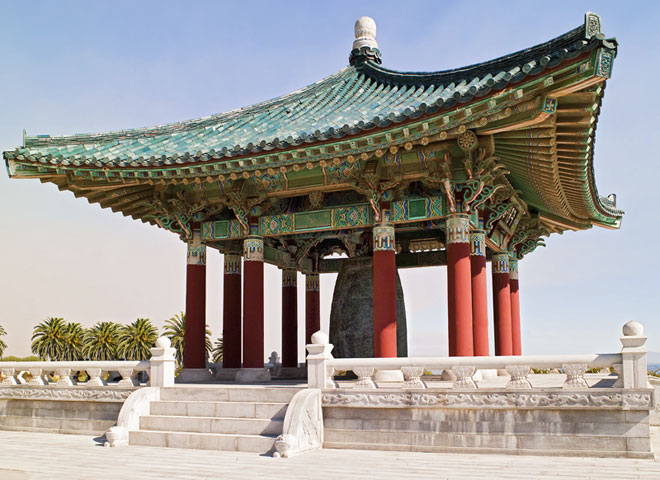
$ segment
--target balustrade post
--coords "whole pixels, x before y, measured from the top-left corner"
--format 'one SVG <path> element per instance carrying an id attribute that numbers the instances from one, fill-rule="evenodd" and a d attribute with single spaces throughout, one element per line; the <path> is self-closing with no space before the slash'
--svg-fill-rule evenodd
<path id="1" fill-rule="evenodd" d="M 405 382 L 405 388 L 418 389 L 425 389 L 427 388 L 424 382 L 420 378 L 424 372 L 424 367 L 402 367 L 401 369 Z"/>
<path id="2" fill-rule="evenodd" d="M 454 384 L 454 388 L 476 389 L 477 385 L 472 377 L 477 369 L 473 366 L 452 366 L 451 370 L 457 378 Z"/>
<path id="3" fill-rule="evenodd" d="M 527 365 L 516 365 L 512 366 L 506 366 L 505 368 L 506 372 L 511 376 L 510 380 L 506 386 L 507 389 L 525 389 L 532 388 L 532 386 L 528 380 L 528 377 L 531 371 L 531 366 Z"/>
<path id="4" fill-rule="evenodd" d="M 355 383 L 356 388 L 369 388 L 367 389 L 377 388 L 373 380 L 375 372 L 375 368 L 371 367 L 354 367 L 353 370 L 354 374 L 358 377 L 356 384 Z"/>
<path id="5" fill-rule="evenodd" d="M 171 342 L 168 337 L 162 336 L 157 339 L 155 347 L 151 348 L 149 379 L 151 387 L 163 387 L 174 386 L 175 358 L 176 349 L 171 348 Z"/>
<path id="6" fill-rule="evenodd" d="M 140 385 L 135 378 L 136 373 L 133 367 L 125 367 L 116 369 L 122 378 L 118 383 L 117 387 L 132 387 Z"/>
<path id="7" fill-rule="evenodd" d="M 44 373 L 42 368 L 31 368 L 27 370 L 31 376 L 30 380 L 28 382 L 29 385 L 47 385 L 43 377 Z"/>
<path id="8" fill-rule="evenodd" d="M 331 353 L 333 346 L 329 341 L 328 335 L 320 330 L 313 334 L 311 339 L 312 343 L 306 346 L 308 353 L 307 357 L 308 367 L 308 388 L 315 388 L 319 389 L 334 388 L 334 382 L 328 378 L 328 370 L 327 361 L 333 358 Z"/>
<path id="9" fill-rule="evenodd" d="M 70 368 L 56 368 L 55 373 L 59 378 L 57 382 L 57 386 L 70 386 L 74 385 L 74 384 L 71 378 L 71 373 L 72 373 Z"/>
<path id="10" fill-rule="evenodd" d="M 1 385 L 15 385 L 19 384 L 18 379 L 17 381 L 16 375 L 21 372 L 16 372 L 15 368 L 2 368 L 0 371 L 4 378 Z"/>
<path id="11" fill-rule="evenodd" d="M 643 335 L 644 331 L 643 327 L 639 322 L 633 321 L 629 321 L 623 327 L 623 336 L 619 338 L 623 346 L 621 351 L 623 368 L 623 388 L 649 388 L 648 378 L 647 351 L 645 345 L 647 337 Z"/>
<path id="12" fill-rule="evenodd" d="M 86 369 L 86 373 L 88 374 L 89 378 L 88 382 L 85 384 L 88 386 L 103 386 L 107 384 L 101 377 L 103 372 L 100 367 L 96 368 L 97 367 L 91 367 Z"/>
<path id="13" fill-rule="evenodd" d="M 563 371 L 567 376 L 567 377 L 562 387 L 565 388 L 589 388 L 584 376 L 587 366 L 586 364 L 566 364 L 561 366 Z"/>

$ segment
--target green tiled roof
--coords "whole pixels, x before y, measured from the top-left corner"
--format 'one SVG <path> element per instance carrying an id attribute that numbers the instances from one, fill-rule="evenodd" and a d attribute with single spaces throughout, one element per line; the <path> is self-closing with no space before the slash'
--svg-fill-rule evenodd
<path id="1" fill-rule="evenodd" d="M 606 80 L 610 77 L 618 43 L 600 34 L 600 18 L 588 13 L 583 25 L 545 43 L 483 63 L 441 72 L 398 72 L 381 67 L 379 50 L 365 47 L 351 51 L 350 65 L 325 79 L 290 94 L 255 105 L 199 119 L 148 128 L 55 137 L 43 135 L 25 137 L 24 146 L 3 153 L 11 177 L 38 178 L 137 219 L 153 223 L 163 211 L 164 192 L 178 197 L 167 202 L 183 202 L 185 190 L 202 192 L 216 214 L 232 202 L 232 212 L 245 218 L 250 207 L 245 199 L 263 194 L 284 197 L 306 195 L 312 190 L 357 189 L 360 181 L 369 187 L 368 175 L 389 171 L 388 158 L 400 150 L 415 156 L 413 149 L 446 149 L 448 136 L 452 142 L 467 129 L 492 144 L 492 152 L 507 170 L 504 182 L 520 194 L 521 203 L 553 231 L 588 228 L 593 224 L 618 228 L 623 213 L 611 201 L 597 194 L 593 169 L 595 133 Z M 418 167 L 404 166 L 400 173 L 419 182 L 433 173 L 423 158 Z"/>
<path id="2" fill-rule="evenodd" d="M 604 44 L 614 47 L 615 43 L 606 41 L 600 34 L 586 40 L 585 26 L 581 26 L 555 39 L 528 49 L 487 62 L 449 71 L 430 73 L 407 73 L 388 70 L 370 60 L 356 62 L 331 76 L 298 91 L 260 104 L 204 118 L 155 127 L 94 134 L 81 134 L 53 137 L 47 135 L 27 136 L 23 147 L 3 153 L 6 160 L 14 159 L 53 165 L 103 167 L 145 167 L 186 164 L 225 157 L 243 156 L 271 150 L 285 149 L 308 143 L 336 139 L 415 118 L 454 106 L 505 88 Z"/>

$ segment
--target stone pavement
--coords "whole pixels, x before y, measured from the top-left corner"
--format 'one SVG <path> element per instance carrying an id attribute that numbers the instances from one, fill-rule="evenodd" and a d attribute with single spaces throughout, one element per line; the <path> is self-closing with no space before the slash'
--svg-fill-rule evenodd
<path id="1" fill-rule="evenodd" d="M 369 479 L 480 479 L 548 479 L 552 478 L 573 479 L 660 479 L 660 461 L 630 459 L 448 454 L 342 450 L 323 450 L 287 459 L 278 459 L 246 453 L 187 450 L 147 447 L 104 448 L 87 436 L 0 431 L 0 480 L 63 479 L 67 480 L 138 479 L 249 479 L 262 478 L 270 480 L 298 478 L 320 480 Z"/>

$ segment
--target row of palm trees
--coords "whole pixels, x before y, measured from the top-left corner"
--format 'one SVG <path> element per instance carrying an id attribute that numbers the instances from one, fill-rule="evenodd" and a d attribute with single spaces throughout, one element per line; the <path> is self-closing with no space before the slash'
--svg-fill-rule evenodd
<path id="1" fill-rule="evenodd" d="M 159 335 L 158 330 L 149 319 L 139 318 L 127 325 L 111 322 L 99 322 L 91 328 L 84 328 L 77 322 L 66 322 L 63 318 L 49 317 L 34 328 L 32 337 L 31 351 L 45 361 L 78 361 L 83 360 L 100 361 L 123 360 L 147 360 L 150 356 L 150 349 L 154 346 Z M 178 366 L 183 367 L 183 352 L 185 325 L 185 313 L 179 313 L 165 322 L 164 335 L 169 338 L 175 351 Z M 211 338 L 211 331 L 206 328 L 206 350 L 212 361 L 218 363 L 222 362 L 223 340 L 220 336 L 213 345 Z M 5 346 L 0 339 L 0 357 Z M 0 328 L 0 335 L 4 334 L 4 329 Z"/>

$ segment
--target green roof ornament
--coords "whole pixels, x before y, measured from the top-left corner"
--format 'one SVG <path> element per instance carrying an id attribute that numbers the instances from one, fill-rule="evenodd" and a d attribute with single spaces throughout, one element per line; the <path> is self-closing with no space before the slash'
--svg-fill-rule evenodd
<path id="1" fill-rule="evenodd" d="M 600 16 L 593 12 L 585 12 L 585 38 L 590 39 L 596 35 L 601 33 L 601 21 Z"/>
<path id="2" fill-rule="evenodd" d="M 363 16 L 358 19 L 355 23 L 354 29 L 355 33 L 355 40 L 353 41 L 352 50 L 349 59 L 349 63 L 353 65 L 369 60 L 381 65 L 381 56 L 376 39 L 376 23 L 371 17 Z"/>

